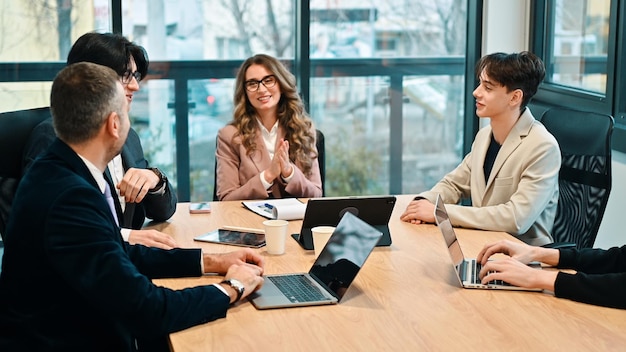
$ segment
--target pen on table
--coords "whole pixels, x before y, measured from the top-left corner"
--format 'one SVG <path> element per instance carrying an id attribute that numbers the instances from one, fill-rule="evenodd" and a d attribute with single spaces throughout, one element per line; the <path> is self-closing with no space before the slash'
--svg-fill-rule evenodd
<path id="1" fill-rule="evenodd" d="M 230 231 L 248 232 L 251 233 L 263 234 L 266 232 L 262 229 L 250 228 L 243 227 L 231 226 L 226 225 L 221 227 L 222 229 Z"/>

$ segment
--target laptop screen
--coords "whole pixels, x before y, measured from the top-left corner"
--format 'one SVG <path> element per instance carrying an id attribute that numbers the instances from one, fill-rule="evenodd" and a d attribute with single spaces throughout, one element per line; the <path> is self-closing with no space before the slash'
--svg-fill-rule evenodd
<path id="1" fill-rule="evenodd" d="M 351 213 L 346 212 L 337 226 L 331 237 L 313 265 L 309 273 L 313 277 L 321 284 L 326 286 L 330 291 L 334 292 L 335 297 L 341 299 L 381 237 L 382 233 L 375 228 L 369 225 Z"/>
<path id="2" fill-rule="evenodd" d="M 452 260 L 457 270 L 459 266 L 464 260 L 464 256 L 449 218 L 442 199 L 440 195 L 438 195 L 435 207 L 435 220 L 444 238 Z"/>

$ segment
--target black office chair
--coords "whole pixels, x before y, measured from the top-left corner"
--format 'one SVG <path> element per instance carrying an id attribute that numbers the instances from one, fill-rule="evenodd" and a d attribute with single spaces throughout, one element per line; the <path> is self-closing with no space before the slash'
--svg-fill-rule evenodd
<path id="1" fill-rule="evenodd" d="M 562 247 L 592 248 L 598 232 L 608 200 L 612 185 L 611 174 L 611 139 L 614 123 L 613 116 L 562 108 L 553 108 L 546 111 L 542 116 L 540 120 L 548 131 L 552 133 L 558 142 L 561 151 L 562 161 L 559 177 L 559 199 L 554 226 L 552 234 L 555 242 L 546 246 L 555 248 Z"/>
<path id="2" fill-rule="evenodd" d="M 320 130 L 316 129 L 316 146 L 318 153 L 318 160 L 320 172 L 322 187 L 322 196 L 326 195 L 325 194 L 325 139 L 324 135 Z M 219 201 L 217 193 L 216 173 L 217 165 L 217 159 L 216 157 L 214 167 L 214 178 L 213 197 L 213 201 Z M 216 143 L 217 145 L 217 138 Z"/>
<path id="3" fill-rule="evenodd" d="M 22 162 L 24 146 L 33 128 L 51 115 L 48 107 L 0 113 L 0 150 L 4 152 L 0 157 L 0 235 L 4 233 L 10 212 L 13 199 L 17 186 L 22 175 Z"/>
<path id="4" fill-rule="evenodd" d="M 322 196 L 325 196 L 325 139 L 324 135 L 320 130 L 316 129 L 316 146 L 318 153 L 318 161 L 321 179 L 322 191 Z"/>

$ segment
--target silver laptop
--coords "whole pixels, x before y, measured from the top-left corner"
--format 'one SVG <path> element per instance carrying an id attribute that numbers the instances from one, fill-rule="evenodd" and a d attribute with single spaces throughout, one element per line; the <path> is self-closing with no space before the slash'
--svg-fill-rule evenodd
<path id="1" fill-rule="evenodd" d="M 383 234 L 348 211 L 343 216 L 327 243 L 308 273 L 294 273 L 264 276 L 265 282 L 261 289 L 249 296 L 252 303 L 258 309 L 334 304 L 339 302 L 355 278 Z"/>
<path id="2" fill-rule="evenodd" d="M 479 275 L 481 268 L 481 264 L 474 259 L 466 259 L 462 251 L 458 241 L 453 227 L 448 216 L 444 203 L 440 195 L 438 195 L 435 207 L 435 220 L 444 238 L 456 273 L 460 284 L 465 288 L 492 289 L 535 291 L 541 291 L 541 289 L 532 289 L 514 286 L 500 280 L 492 281 L 487 284 L 482 284 Z M 541 268 L 540 263 L 534 263 L 529 265 L 540 270 Z"/>

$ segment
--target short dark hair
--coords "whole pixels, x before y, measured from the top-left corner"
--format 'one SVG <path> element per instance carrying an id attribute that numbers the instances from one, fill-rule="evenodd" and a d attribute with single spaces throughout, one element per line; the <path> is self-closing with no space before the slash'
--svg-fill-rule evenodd
<path id="1" fill-rule="evenodd" d="M 132 56 L 137 66 L 137 70 L 143 78 L 147 75 L 149 60 L 146 52 L 143 47 L 132 42 L 120 34 L 110 33 L 99 33 L 91 32 L 83 35 L 74 43 L 68 55 L 67 61 L 67 65 L 79 62 L 90 62 L 106 66 L 114 70 L 119 76 L 123 76 L 129 68 L 129 61 Z"/>
<path id="2" fill-rule="evenodd" d="M 517 89 L 522 90 L 523 94 L 521 109 L 525 108 L 531 99 L 536 93 L 539 85 L 543 80 L 545 76 L 545 68 L 541 59 L 533 53 L 526 51 L 509 54 L 499 52 L 483 56 L 478 62 L 476 66 L 476 76 L 480 81 L 480 76 L 483 71 L 494 81 L 507 88 L 508 92 Z"/>
<path id="3" fill-rule="evenodd" d="M 125 96 L 118 75 L 110 68 L 100 65 L 87 62 L 81 62 L 67 66 L 58 73 L 52 84 L 50 99 L 50 106 L 55 132 L 60 139 L 69 144 L 84 142 L 94 137 L 111 112 L 115 112 L 122 116 L 124 108 Z"/>

